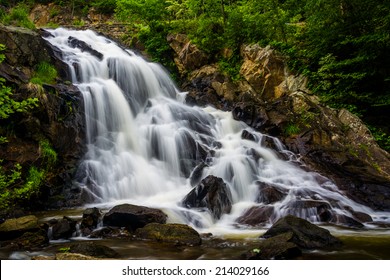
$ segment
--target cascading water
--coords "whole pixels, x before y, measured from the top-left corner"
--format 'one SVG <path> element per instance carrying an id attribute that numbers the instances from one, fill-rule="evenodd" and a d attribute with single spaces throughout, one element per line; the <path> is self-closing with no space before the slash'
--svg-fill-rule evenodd
<path id="1" fill-rule="evenodd" d="M 189 107 L 182 102 L 184 94 L 178 91 L 165 71 L 157 64 L 148 62 L 130 51 L 120 47 L 115 43 L 90 31 L 73 31 L 60 28 L 49 31 L 51 35 L 46 39 L 62 52 L 64 62 L 69 65 L 73 82 L 82 92 L 84 99 L 88 150 L 79 169 L 79 184 L 89 195 L 92 203 L 111 205 L 125 202 L 159 208 L 168 213 L 170 221 L 190 223 L 201 231 L 227 231 L 237 226 L 237 219 L 249 209 L 270 209 L 268 223 L 288 214 L 292 214 L 316 222 L 321 221 L 321 216 L 330 214 L 334 217 L 352 217 L 354 212 L 363 212 L 378 220 L 382 217 L 367 207 L 358 204 L 344 196 L 332 182 L 316 173 L 300 168 L 295 155 L 285 149 L 278 139 L 259 133 L 242 123 L 234 120 L 230 112 L 224 112 L 211 108 Z M 194 186 L 209 175 L 222 178 L 230 190 L 232 203 L 231 211 L 217 220 L 207 211 L 185 208 L 181 202 Z M 243 131 L 250 134 L 252 139 L 242 139 Z M 264 142 L 270 143 L 275 149 L 265 148 Z M 271 189 L 274 194 L 271 200 L 268 194 Z"/>

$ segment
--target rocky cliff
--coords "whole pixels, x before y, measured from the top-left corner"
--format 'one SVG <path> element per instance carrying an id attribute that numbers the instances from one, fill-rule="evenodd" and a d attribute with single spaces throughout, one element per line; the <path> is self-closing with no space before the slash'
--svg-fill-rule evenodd
<path id="1" fill-rule="evenodd" d="M 187 102 L 194 105 L 204 105 L 209 104 L 221 109 L 231 110 L 235 119 L 242 121 L 261 132 L 280 138 L 287 148 L 299 155 L 301 165 L 329 177 L 351 198 L 376 210 L 390 210 L 390 155 L 378 146 L 368 129 L 360 119 L 345 109 L 337 110 L 322 105 L 318 97 L 314 96 L 306 86 L 307 82 L 303 76 L 297 76 L 290 72 L 286 65 L 286 59 L 269 47 L 263 48 L 258 45 L 247 45 L 241 47 L 241 55 L 243 62 L 240 70 L 241 80 L 234 82 L 220 71 L 217 65 L 207 65 L 202 52 L 196 49 L 184 35 L 169 35 L 168 40 L 176 54 L 175 61 L 186 80 L 183 84 L 183 89 L 188 91 Z M 190 61 L 196 61 L 195 65 Z"/>
<path id="2" fill-rule="evenodd" d="M 21 28 L 0 26 L 0 42 L 6 46 L 5 59 L 0 65 L 0 75 L 6 79 L 6 85 L 12 88 L 13 96 L 16 100 L 22 100 L 31 97 L 38 98 L 38 106 L 28 112 L 14 114 L 11 118 L 1 121 L 1 134 L 7 136 L 8 142 L 1 144 L 0 155 L 3 167 L 7 170 L 18 164 L 22 167 L 23 179 L 32 165 L 39 170 L 46 170 L 44 178 L 37 195 L 31 198 L 31 201 L 25 201 L 20 204 L 30 209 L 46 207 L 54 207 L 71 206 L 74 202 L 72 184 L 73 174 L 78 161 L 84 152 L 84 127 L 82 99 L 78 89 L 62 78 L 67 71 L 63 64 L 56 59 L 55 52 L 48 47 L 40 32 Z M 43 61 L 55 65 L 60 74 L 54 84 L 35 84 L 30 82 L 37 65 Z M 52 149 L 56 155 L 55 163 L 48 166 L 43 149 Z M 24 183 L 22 179 L 16 186 Z"/>

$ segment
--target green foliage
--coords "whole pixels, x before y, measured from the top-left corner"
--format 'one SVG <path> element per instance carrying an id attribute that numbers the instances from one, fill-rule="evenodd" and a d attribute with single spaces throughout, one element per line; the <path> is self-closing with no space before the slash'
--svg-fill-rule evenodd
<path id="1" fill-rule="evenodd" d="M 237 55 L 233 55 L 229 58 L 222 58 L 218 63 L 219 69 L 224 73 L 228 75 L 233 81 L 237 81 L 241 79 L 240 70 L 240 69 L 242 65 L 242 58 Z"/>
<path id="2" fill-rule="evenodd" d="M 42 139 L 39 143 L 39 145 L 41 153 L 47 164 L 47 168 L 49 168 L 53 166 L 57 161 L 57 154 L 47 139 Z"/>
<path id="3" fill-rule="evenodd" d="M 45 84 L 54 84 L 58 74 L 57 71 L 54 66 L 53 66 L 47 62 L 43 61 L 36 66 L 34 74 L 30 81 L 31 83 L 40 85 Z"/>
<path id="4" fill-rule="evenodd" d="M 373 126 L 369 126 L 369 128 L 374 138 L 377 142 L 381 148 L 385 149 L 386 151 L 390 152 L 390 134 L 386 133 L 383 129 Z"/>
<path id="5" fill-rule="evenodd" d="M 95 8 L 97 11 L 97 12 L 105 14 L 112 14 L 115 12 L 116 6 L 116 0 L 96 0 L 91 3 L 91 6 Z"/>
<path id="6" fill-rule="evenodd" d="M 26 180 L 26 182 L 19 188 L 14 189 L 14 199 L 17 200 L 27 200 L 29 199 L 33 196 L 39 193 L 41 184 L 44 179 L 45 173 L 43 170 L 40 170 L 33 166 L 29 169 L 29 171 Z"/>
<path id="7" fill-rule="evenodd" d="M 300 127 L 296 124 L 292 123 L 288 123 L 284 129 L 284 134 L 287 136 L 291 136 L 298 135 L 301 131 Z"/>
<path id="8" fill-rule="evenodd" d="M 2 15 L 1 22 L 6 25 L 11 25 L 23 27 L 31 29 L 35 29 L 35 25 L 30 21 L 28 17 L 29 13 L 29 6 L 22 2 L 18 4 L 12 8 L 10 10 L 8 13 Z"/>

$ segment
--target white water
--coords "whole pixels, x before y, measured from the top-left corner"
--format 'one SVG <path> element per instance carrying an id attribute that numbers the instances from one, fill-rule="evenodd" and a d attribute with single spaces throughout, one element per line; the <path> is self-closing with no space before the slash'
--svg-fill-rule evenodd
<path id="1" fill-rule="evenodd" d="M 92 203 L 108 207 L 125 202 L 159 208 L 167 213 L 171 222 L 189 223 L 204 232 L 222 233 L 240 231 L 244 229 L 237 226 L 236 219 L 252 206 L 263 206 L 263 202 L 256 202 L 258 195 L 257 182 L 269 183 L 288 195 L 273 204 L 274 212 L 269 218 L 269 224 L 282 216 L 292 214 L 315 222 L 319 221 L 317 209 L 300 207 L 298 201 L 326 201 L 333 214 L 351 216 L 350 209 L 369 214 L 376 220 L 381 220 L 386 213 L 376 213 L 367 207 L 358 204 L 349 199 L 331 182 L 318 174 L 300 169 L 295 155 L 285 149 L 278 139 L 264 135 L 233 119 L 231 112 L 222 112 L 210 107 L 204 108 L 190 107 L 182 103 L 184 94 L 177 89 L 165 71 L 157 64 L 148 62 L 128 50 L 123 49 L 113 42 L 90 31 L 71 31 L 62 28 L 49 31 L 53 36 L 45 39 L 62 51 L 64 60 L 69 66 L 72 76 L 72 82 L 79 87 L 84 97 L 86 121 L 88 151 L 79 169 L 78 180 L 81 188 L 89 194 Z M 223 215 L 220 220 L 215 220 L 208 212 L 182 207 L 181 202 L 191 189 L 190 174 L 203 160 L 207 165 L 201 173 L 201 179 L 211 174 L 224 179 L 232 194 L 233 207 L 230 214 Z M 69 36 L 81 40 L 103 55 L 103 59 L 99 59 L 90 53 L 69 45 Z M 244 129 L 253 134 L 257 141 L 242 140 L 241 134 Z M 261 145 L 266 138 L 275 146 L 276 151 Z M 286 161 L 281 155 L 291 160 Z"/>

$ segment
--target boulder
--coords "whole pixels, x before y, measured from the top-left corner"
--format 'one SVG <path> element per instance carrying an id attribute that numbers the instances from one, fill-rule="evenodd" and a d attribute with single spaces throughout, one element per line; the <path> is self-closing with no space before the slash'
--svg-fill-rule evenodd
<path id="1" fill-rule="evenodd" d="M 273 237 L 283 234 L 288 233 L 292 235 L 289 241 L 304 249 L 329 248 L 333 248 L 341 246 L 341 241 L 335 237 L 331 235 L 329 231 L 313 224 L 303 219 L 293 216 L 289 215 L 278 220 L 262 237 L 267 239 Z"/>
<path id="2" fill-rule="evenodd" d="M 71 244 L 69 247 L 69 253 L 75 253 L 89 256 L 99 258 L 119 258 L 120 254 L 114 250 L 107 246 L 98 244 L 95 242 L 83 242 L 81 243 Z"/>
<path id="3" fill-rule="evenodd" d="M 190 245 L 192 246 L 201 244 L 201 238 L 198 232 L 189 226 L 182 224 L 163 224 L 151 223 L 142 228 L 136 229 L 136 235 L 143 239 L 149 239 L 154 240 L 160 242 L 173 243 L 177 245 Z"/>
<path id="4" fill-rule="evenodd" d="M 82 219 L 81 223 L 80 228 L 84 236 L 85 235 L 89 235 L 92 231 L 94 229 L 98 226 L 98 224 L 101 220 L 102 216 L 101 212 L 98 208 L 94 207 L 95 208 L 90 208 L 85 210 L 83 213 Z"/>
<path id="5" fill-rule="evenodd" d="M 5 220 L 4 222 L 0 224 L 0 240 L 14 239 L 15 238 L 19 237 L 25 233 L 30 232 L 34 232 L 39 230 L 38 220 L 36 216 L 32 215 L 27 215 L 29 216 L 25 216 L 18 218 L 14 218 Z"/>
<path id="6" fill-rule="evenodd" d="M 254 206 L 249 209 L 235 221 L 238 223 L 244 225 L 250 226 L 252 227 L 266 224 L 267 223 L 271 220 L 271 217 L 274 212 L 274 210 L 272 206 Z"/>
<path id="7" fill-rule="evenodd" d="M 199 185 L 192 189 L 182 201 L 182 205 L 187 208 L 195 208 L 206 209 L 210 212 L 214 219 L 218 220 L 222 215 L 226 213 L 230 213 L 232 205 L 231 193 L 229 189 L 226 185 L 221 178 L 210 175 L 201 181 Z"/>
<path id="8" fill-rule="evenodd" d="M 38 231 L 26 232 L 18 238 L 2 242 L 1 246 L 3 249 L 12 250 L 35 250 L 43 247 L 49 245 L 49 239 L 47 233 L 47 229 L 45 226 L 41 226 Z"/>
<path id="9" fill-rule="evenodd" d="M 128 204 L 121 204 L 123 205 L 118 205 L 112 208 L 109 212 L 104 215 L 103 219 L 103 223 L 105 226 L 122 227 L 126 228 L 131 231 L 133 231 L 146 225 L 150 223 L 158 223 L 162 224 L 166 223 L 167 217 L 161 210 L 140 206 Z"/>
<path id="10" fill-rule="evenodd" d="M 245 259 L 254 260 L 289 259 L 295 259 L 302 254 L 301 250 L 295 243 L 291 242 L 293 235 L 290 231 L 285 233 L 281 234 L 267 239 L 258 246 L 258 248 L 253 249 L 242 255 L 241 258 Z"/>
<path id="11" fill-rule="evenodd" d="M 248 125 L 258 130 L 260 130 L 265 126 L 269 125 L 269 118 L 266 111 L 264 107 L 251 102 L 240 102 L 236 103 L 232 111 L 233 117 L 236 120 L 243 121 Z"/>
<path id="12" fill-rule="evenodd" d="M 287 195 L 287 192 L 276 185 L 275 185 L 268 183 L 258 181 L 256 183 L 258 187 L 258 195 L 256 201 L 257 202 L 267 204 L 272 204 L 279 201 L 283 200 Z"/>
<path id="13" fill-rule="evenodd" d="M 56 221 L 58 220 L 51 221 L 52 225 L 51 235 L 52 239 L 56 240 L 59 239 L 68 239 L 73 236 L 76 232 L 76 226 L 77 222 L 68 217 L 64 217 L 62 220 Z"/>

